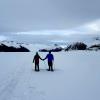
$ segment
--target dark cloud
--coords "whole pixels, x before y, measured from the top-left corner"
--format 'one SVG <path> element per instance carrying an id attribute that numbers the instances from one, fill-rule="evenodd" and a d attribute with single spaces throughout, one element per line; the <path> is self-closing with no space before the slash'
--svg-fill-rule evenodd
<path id="1" fill-rule="evenodd" d="M 98 0 L 0 0 L 0 32 L 15 32 L 24 31 L 41 30 L 52 30 L 59 29 L 57 30 L 63 29 L 67 29 L 82 25 L 83 24 L 100 18 L 100 12 L 99 14 L 100 9 L 100 5 L 99 7 L 100 1 Z"/>

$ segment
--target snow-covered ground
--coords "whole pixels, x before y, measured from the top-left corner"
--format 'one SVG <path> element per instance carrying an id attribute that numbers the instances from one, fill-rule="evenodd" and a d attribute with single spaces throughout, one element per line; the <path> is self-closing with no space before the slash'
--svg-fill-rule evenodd
<path id="1" fill-rule="evenodd" d="M 54 65 L 55 71 L 53 72 L 49 72 L 44 70 L 48 68 L 47 63 L 46 61 L 41 61 L 40 64 L 40 72 L 35 72 L 34 69 L 34 64 L 32 64 L 32 60 L 35 53 L 36 52 L 20 53 L 0 53 L 0 100 L 100 100 L 100 51 L 96 52 L 96 51 L 73 51 L 69 52 L 65 52 L 53 53 L 55 57 L 55 60 Z M 39 53 L 42 58 L 46 57 L 46 53 Z"/>

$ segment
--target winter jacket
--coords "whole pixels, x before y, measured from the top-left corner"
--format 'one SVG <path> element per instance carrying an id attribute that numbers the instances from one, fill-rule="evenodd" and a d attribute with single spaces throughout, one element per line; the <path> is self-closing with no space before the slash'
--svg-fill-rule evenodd
<path id="1" fill-rule="evenodd" d="M 46 58 L 44 59 L 48 59 L 48 62 L 52 62 L 54 60 L 54 56 L 51 54 L 47 54 Z"/>
<path id="2" fill-rule="evenodd" d="M 39 59 L 41 59 L 39 55 L 35 55 L 33 61 L 34 62 L 35 60 L 35 64 L 39 64 Z"/>

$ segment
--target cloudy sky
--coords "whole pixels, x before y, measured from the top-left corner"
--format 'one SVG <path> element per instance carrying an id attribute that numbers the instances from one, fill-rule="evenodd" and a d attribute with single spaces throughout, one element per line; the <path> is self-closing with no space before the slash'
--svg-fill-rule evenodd
<path id="1" fill-rule="evenodd" d="M 9 38 L 9 36 L 16 38 L 21 36 L 24 35 L 47 35 L 54 35 L 52 34 L 61 35 L 66 35 L 76 33 L 80 34 L 89 33 L 89 34 L 94 33 L 98 33 L 99 35 L 100 27 L 100 0 L 0 0 L 0 38 L 3 40 Z"/>

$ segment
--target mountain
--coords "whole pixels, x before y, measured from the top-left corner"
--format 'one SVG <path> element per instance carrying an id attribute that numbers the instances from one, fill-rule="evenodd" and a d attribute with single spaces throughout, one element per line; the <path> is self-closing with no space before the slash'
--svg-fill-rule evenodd
<path id="1" fill-rule="evenodd" d="M 23 43 L 23 42 L 21 43 L 13 41 L 1 41 L 0 44 L 0 51 L 3 52 L 27 52 L 32 51 L 30 52 L 37 51 L 47 52 L 49 51 L 58 52 L 64 50 L 88 50 L 86 49 L 91 50 L 100 50 L 100 36 L 94 35 L 89 36 L 87 35 L 82 35 L 78 36 L 72 36 L 62 39 L 54 39 L 50 41 L 43 43 L 34 43 L 34 42 L 30 44 L 31 43 Z"/>
<path id="2" fill-rule="evenodd" d="M 44 44 L 37 44 L 39 43 L 35 44 L 37 43 L 32 44 L 31 42 L 31 44 L 27 43 L 16 42 L 14 41 L 10 41 L 4 40 L 6 41 L 0 41 L 0 52 L 27 52 L 31 51 L 29 52 L 38 51 L 40 50 L 38 49 L 50 47 L 50 45 Z"/>
<path id="3" fill-rule="evenodd" d="M 48 46 L 49 44 L 49 48 L 43 48 L 38 51 L 44 52 L 53 51 L 54 52 L 58 52 L 63 50 L 67 51 L 72 50 L 100 50 L 100 36 L 92 35 L 91 36 L 85 35 L 82 35 L 78 36 L 73 36 L 63 40 L 57 39 L 59 40 L 54 39 L 54 40 L 49 41 Z"/>
<path id="4" fill-rule="evenodd" d="M 1 41 L 0 44 L 0 52 L 29 52 L 30 50 L 29 49 L 25 47 L 23 43 L 19 43 L 12 41 Z"/>

